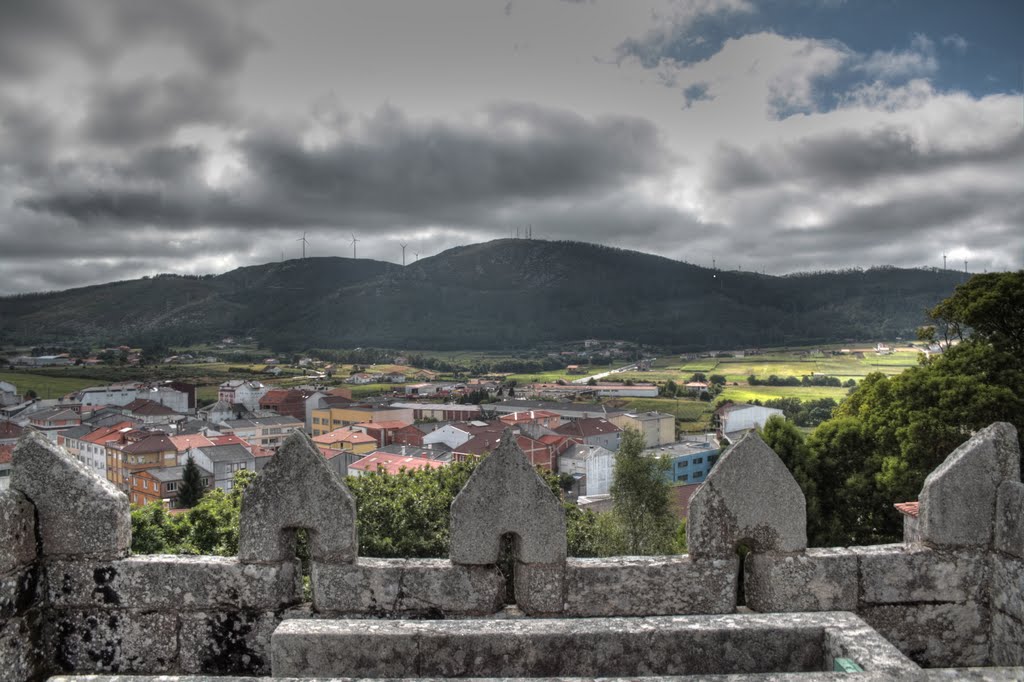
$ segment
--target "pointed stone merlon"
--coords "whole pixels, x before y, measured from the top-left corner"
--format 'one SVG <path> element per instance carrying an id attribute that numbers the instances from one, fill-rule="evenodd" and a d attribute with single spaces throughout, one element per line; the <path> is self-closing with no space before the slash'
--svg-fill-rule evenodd
<path id="1" fill-rule="evenodd" d="M 11 488 L 20 491 L 35 507 L 43 557 L 76 557 L 110 559 L 126 556 L 131 545 L 131 524 L 128 498 L 112 484 L 40 434 L 33 432 L 22 437 L 13 452 Z"/>
<path id="2" fill-rule="evenodd" d="M 567 552 L 566 520 L 562 504 L 542 479 L 517 444 L 515 435 L 507 429 L 497 449 L 480 463 L 451 505 L 450 554 L 452 563 L 462 565 L 492 565 L 498 563 L 502 536 L 514 534 L 515 570 L 514 580 L 517 605 L 528 615 L 547 615 L 561 613 L 564 604 L 565 564 Z"/>
<path id="3" fill-rule="evenodd" d="M 516 535 L 517 561 L 529 564 L 551 564 L 564 562 L 567 554 L 566 521 L 561 503 L 544 482 L 516 443 L 515 436 L 507 429 L 497 449 L 480 463 L 451 505 L 451 561 L 456 564 L 475 565 L 496 564 L 499 558 L 501 538 L 510 532 Z"/>
<path id="4" fill-rule="evenodd" d="M 742 544 L 757 552 L 799 552 L 807 548 L 805 497 L 799 486 L 777 454 L 755 432 L 751 432 L 726 451 L 690 501 L 687 524 L 689 555 L 699 558 L 723 558 L 735 555 L 738 546 Z"/>
<path id="5" fill-rule="evenodd" d="M 1020 451 L 1016 430 L 1011 424 L 998 422 L 978 432 L 947 457 L 945 461 L 926 478 L 919 500 L 920 504 L 919 528 L 921 541 L 933 547 L 976 547 L 991 546 L 993 542 L 999 488 L 1005 481 L 1020 482 Z"/>
<path id="6" fill-rule="evenodd" d="M 353 496 L 306 435 L 300 432 L 293 432 L 243 494 L 239 534 L 239 560 L 244 563 L 274 563 L 296 558 L 295 531 L 304 528 L 308 533 L 311 560 L 328 563 L 345 563 L 354 561 L 357 555 L 356 510 Z"/>

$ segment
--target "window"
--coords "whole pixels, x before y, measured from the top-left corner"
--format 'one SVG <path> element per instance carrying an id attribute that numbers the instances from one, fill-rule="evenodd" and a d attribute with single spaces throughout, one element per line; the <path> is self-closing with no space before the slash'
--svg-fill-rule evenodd
<path id="1" fill-rule="evenodd" d="M 142 484 L 143 489 L 148 490 L 149 488 L 147 479 L 143 479 L 142 482 L 143 486 Z"/>
<path id="2" fill-rule="evenodd" d="M 320 424 L 320 418 L 318 417 L 313 417 L 312 422 L 314 424 Z"/>
<path id="3" fill-rule="evenodd" d="M 703 457 L 700 457 L 693 460 L 692 460 L 694 464 L 700 464 L 704 462 Z"/>
<path id="4" fill-rule="evenodd" d="M 165 490 L 168 492 L 175 492 L 177 487 L 177 483 L 175 482 L 169 482 L 165 484 Z"/>
<path id="5" fill-rule="evenodd" d="M 708 456 L 708 462 L 709 466 L 713 466 L 717 461 L 719 457 L 719 455 L 710 455 L 712 456 Z"/>
<path id="6" fill-rule="evenodd" d="M 688 474 L 681 474 L 680 476 L 680 480 L 684 481 L 688 481 L 690 479 L 689 478 Z"/>
<path id="7" fill-rule="evenodd" d="M 685 468 L 689 466 L 689 461 L 683 460 L 685 461 L 677 462 L 678 469 L 679 468 Z"/>

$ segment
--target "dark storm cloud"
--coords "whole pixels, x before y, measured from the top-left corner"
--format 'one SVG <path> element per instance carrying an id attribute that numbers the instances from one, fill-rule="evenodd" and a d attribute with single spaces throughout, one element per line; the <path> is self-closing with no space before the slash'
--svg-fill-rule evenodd
<path id="1" fill-rule="evenodd" d="M 56 134 L 53 122 L 36 108 L 0 94 L 0 173 L 6 171 L 14 177 L 35 177 L 45 172 L 47 168 L 54 149 Z"/>
<path id="2" fill-rule="evenodd" d="M 71 54 L 97 65 L 116 59 L 125 49 L 142 44 L 163 44 L 180 47 L 207 72 L 221 74 L 237 71 L 251 52 L 267 44 L 268 40 L 245 24 L 245 3 L 213 3 L 202 0 L 97 0 L 78 2 L 71 0 L 4 0 L 0 5 L 0 75 L 21 78 L 34 76 L 59 57 Z"/>
<path id="3" fill-rule="evenodd" d="M 87 114 L 82 124 L 83 131 L 87 138 L 100 143 L 113 145 L 132 144 L 164 138 L 174 133 L 179 127 L 190 124 L 217 123 L 229 120 L 235 115 L 225 88 L 217 80 L 181 75 L 166 78 L 145 78 L 126 83 L 102 82 L 94 85 L 90 94 Z"/>
<path id="4" fill-rule="evenodd" d="M 530 105 L 504 104 L 491 107 L 478 126 L 412 122 L 394 109 L 383 109 L 358 128 L 342 129 L 340 140 L 314 149 L 302 144 L 300 130 L 260 129 L 246 134 L 237 145 L 248 179 L 229 189 L 211 190 L 196 178 L 203 157 L 198 150 L 148 150 L 119 171 L 122 178 L 153 176 L 155 171 L 171 173 L 176 182 L 79 186 L 73 180 L 55 192 L 38 193 L 19 202 L 22 207 L 85 222 L 109 220 L 174 227 L 209 224 L 261 226 L 332 224 L 360 221 L 426 224 L 440 217 L 467 222 L 511 203 L 538 202 L 553 198 L 590 197 L 663 172 L 672 162 L 655 127 L 644 119 L 619 117 L 589 119 L 570 113 Z"/>
<path id="5" fill-rule="evenodd" d="M 726 144 L 721 145 L 712 157 L 708 173 L 710 186 L 721 192 L 769 187 L 795 181 L 805 181 L 815 185 L 858 186 L 891 176 L 910 176 L 943 171 L 953 167 L 980 164 L 998 164 L 1016 159 L 1024 159 L 1024 136 L 1019 135 L 994 142 L 977 143 L 958 149 L 922 146 L 905 128 L 890 127 L 865 131 L 842 131 L 838 133 L 809 137 L 781 146 L 764 146 L 750 151 Z"/>

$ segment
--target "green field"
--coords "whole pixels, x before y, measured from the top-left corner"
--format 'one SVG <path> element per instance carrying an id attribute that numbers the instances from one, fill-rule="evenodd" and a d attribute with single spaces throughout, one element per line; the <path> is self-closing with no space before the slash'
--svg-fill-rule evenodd
<path id="1" fill-rule="evenodd" d="M 738 403 L 745 403 L 756 399 L 762 401 L 778 398 L 798 398 L 805 401 L 827 398 L 831 398 L 839 402 L 848 394 L 849 389 L 832 387 L 798 386 L 793 387 L 783 386 L 727 386 L 716 400 L 731 400 Z"/>
<path id="2" fill-rule="evenodd" d="M 2 371 L 0 375 L 0 380 L 14 384 L 17 388 L 19 393 L 23 394 L 29 390 L 35 391 L 39 398 L 47 399 L 60 397 L 70 392 L 97 385 L 96 381 L 80 378 L 27 373 L 19 371 Z"/>

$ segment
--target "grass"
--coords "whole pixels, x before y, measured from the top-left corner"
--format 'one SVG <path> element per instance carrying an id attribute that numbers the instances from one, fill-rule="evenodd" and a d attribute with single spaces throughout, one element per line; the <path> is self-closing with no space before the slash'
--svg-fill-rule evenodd
<path id="1" fill-rule="evenodd" d="M 95 380 L 80 378 L 27 373 L 18 371 L 5 371 L 0 373 L 0 380 L 14 384 L 17 388 L 19 393 L 23 394 L 29 390 L 35 391 L 38 397 L 46 399 L 60 397 L 68 393 L 99 384 Z"/>
<path id="2" fill-rule="evenodd" d="M 778 398 L 798 398 L 805 401 L 827 398 L 832 398 L 838 402 L 845 398 L 849 389 L 831 387 L 799 386 L 795 387 L 755 386 L 727 386 L 717 399 L 731 400 L 738 403 L 745 403 L 756 399 L 762 401 Z"/>
<path id="3" fill-rule="evenodd" d="M 637 398 L 627 400 L 625 406 L 628 410 L 640 412 L 656 411 L 671 414 L 684 421 L 703 421 L 705 416 L 709 416 L 713 408 L 711 403 L 683 399 L 661 398 Z"/>

